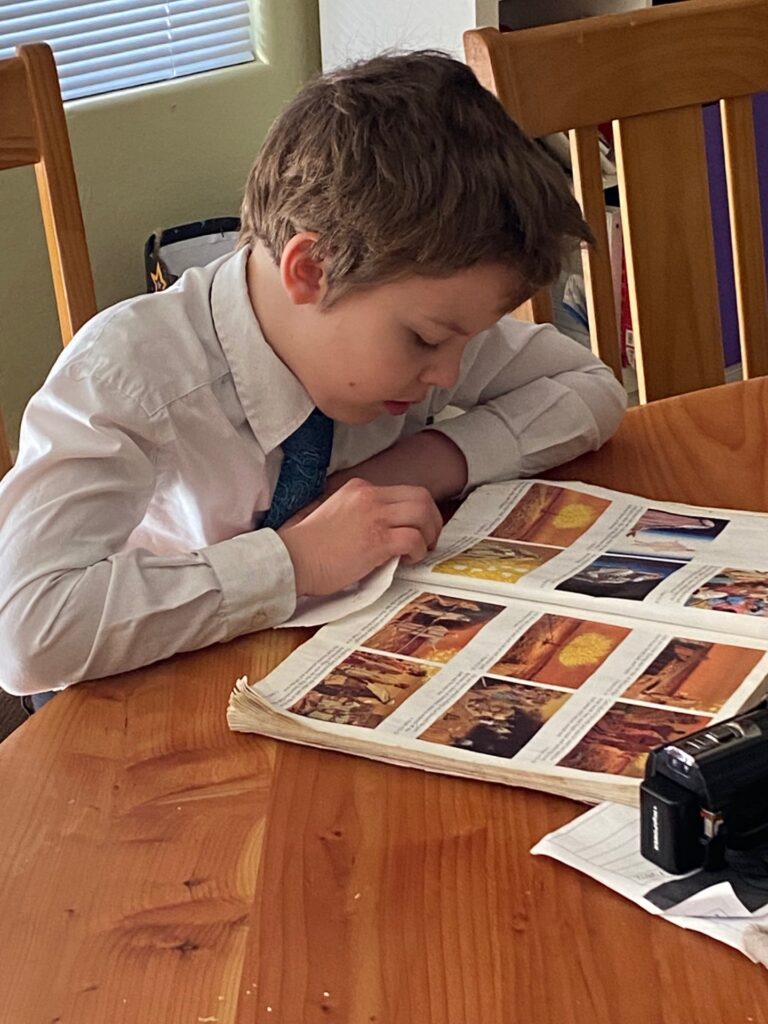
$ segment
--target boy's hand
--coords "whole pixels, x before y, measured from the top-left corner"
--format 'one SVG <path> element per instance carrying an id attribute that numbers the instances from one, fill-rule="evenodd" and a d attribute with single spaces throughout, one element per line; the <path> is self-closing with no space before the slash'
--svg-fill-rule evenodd
<path id="1" fill-rule="evenodd" d="M 361 479 L 351 479 L 298 522 L 292 520 L 277 531 L 289 552 L 295 571 L 297 595 L 316 596 L 332 594 L 359 580 L 394 556 L 402 557 L 411 563 L 420 561 L 435 544 L 442 527 L 442 519 L 432 497 L 425 488 L 414 486 L 376 486 Z"/>

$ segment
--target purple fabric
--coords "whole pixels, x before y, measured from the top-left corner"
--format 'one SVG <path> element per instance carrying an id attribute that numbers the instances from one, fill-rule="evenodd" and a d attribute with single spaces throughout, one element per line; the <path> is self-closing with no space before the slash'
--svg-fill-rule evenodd
<path id="1" fill-rule="evenodd" d="M 714 104 L 704 108 L 704 121 L 713 222 L 713 230 L 717 269 L 722 332 L 726 367 L 740 361 L 737 312 L 734 282 L 734 270 L 732 257 L 721 122 L 718 104 Z M 768 94 L 759 94 L 753 101 L 764 242 L 768 237 Z"/>

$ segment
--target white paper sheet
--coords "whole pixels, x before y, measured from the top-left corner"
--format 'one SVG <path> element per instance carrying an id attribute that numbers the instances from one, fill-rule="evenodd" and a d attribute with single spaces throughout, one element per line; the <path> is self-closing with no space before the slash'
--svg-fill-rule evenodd
<path id="1" fill-rule="evenodd" d="M 336 594 L 326 597 L 310 597 L 300 598 L 293 616 L 285 622 L 280 624 L 278 628 L 321 625 L 334 621 L 373 603 L 386 592 L 392 582 L 400 559 L 393 558 L 355 584 Z"/>
<path id="2" fill-rule="evenodd" d="M 603 803 L 543 839 L 533 847 L 531 853 L 549 856 L 594 878 L 648 911 L 684 928 L 704 933 L 739 950 L 755 962 L 768 967 L 768 886 L 765 892 L 765 903 L 751 912 L 738 896 L 732 881 L 700 871 L 682 877 L 669 874 L 641 856 L 639 811 L 634 807 Z M 676 893 L 691 893 L 681 899 L 676 899 Z M 735 885 L 739 886 L 738 878 L 734 876 Z"/>

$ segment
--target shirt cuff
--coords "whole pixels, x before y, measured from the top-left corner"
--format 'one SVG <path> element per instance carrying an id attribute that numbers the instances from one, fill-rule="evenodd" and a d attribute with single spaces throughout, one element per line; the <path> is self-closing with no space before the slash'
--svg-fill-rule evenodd
<path id="1" fill-rule="evenodd" d="M 499 417 L 492 408 L 479 406 L 456 417 L 432 423 L 428 429 L 438 431 L 454 442 L 464 455 L 467 465 L 467 484 L 458 497 L 463 497 L 470 491 L 481 484 L 513 479 L 521 475 L 522 459 L 520 446 L 514 435 L 499 422 Z"/>
<path id="2" fill-rule="evenodd" d="M 273 529 L 259 529 L 199 550 L 201 555 L 209 562 L 220 584 L 222 601 L 221 616 L 227 623 L 230 637 L 274 626 L 288 619 L 294 612 L 296 604 L 295 573 L 287 548 Z"/>

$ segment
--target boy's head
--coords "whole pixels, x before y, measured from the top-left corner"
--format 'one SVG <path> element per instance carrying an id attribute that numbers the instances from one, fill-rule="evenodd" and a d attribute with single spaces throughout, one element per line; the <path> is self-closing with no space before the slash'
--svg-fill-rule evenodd
<path id="1" fill-rule="evenodd" d="M 557 274 L 567 248 L 591 237 L 562 173 L 538 145 L 525 137 L 464 65 L 436 52 L 376 58 L 316 80 L 300 93 L 273 126 L 251 172 L 243 202 L 241 244 L 249 246 L 248 293 L 266 339 L 324 412 L 343 423 L 364 423 L 386 414 L 399 416 L 424 399 L 432 388 L 452 388 L 459 378 L 467 343 Z"/>
<path id="2" fill-rule="evenodd" d="M 328 305 L 353 289 L 414 276 L 443 277 L 480 263 L 504 264 L 514 268 L 520 287 L 519 302 L 558 275 L 565 253 L 578 242 L 592 239 L 563 174 L 537 143 L 527 139 L 465 65 L 439 53 L 419 52 L 374 58 L 317 79 L 302 90 L 273 125 L 250 173 L 242 208 L 241 244 L 262 243 L 278 264 L 290 239 L 304 230 L 317 235 L 313 255 L 324 262 Z"/>

